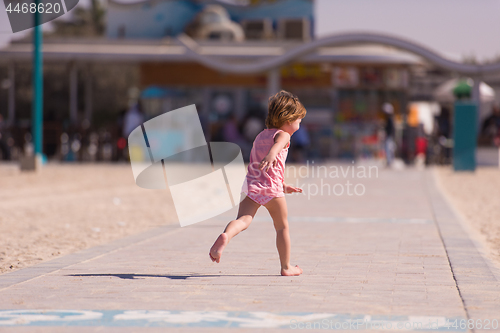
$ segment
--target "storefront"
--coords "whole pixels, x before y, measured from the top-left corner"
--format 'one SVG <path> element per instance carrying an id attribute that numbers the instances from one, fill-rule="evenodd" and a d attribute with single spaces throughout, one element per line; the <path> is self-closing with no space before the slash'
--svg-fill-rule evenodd
<path id="1" fill-rule="evenodd" d="M 44 44 L 44 60 L 65 64 L 71 68 L 111 67 L 107 64 L 122 64 L 132 73 L 133 85 L 139 88 L 144 109 L 147 118 L 190 104 L 196 104 L 207 138 L 222 140 L 221 132 L 229 119 L 234 122 L 247 144 L 253 140 L 251 133 L 255 134 L 258 120 L 263 128 L 269 96 L 283 88 L 297 95 L 309 112 L 302 125 L 309 137 L 306 158 L 313 159 L 373 157 L 379 154 L 378 130 L 380 126 L 381 106 L 384 102 L 393 103 L 397 121 L 401 122 L 406 108 L 410 67 L 421 62 L 418 58 L 382 45 L 328 46 L 316 48 L 301 56 L 270 66 L 265 63 L 299 48 L 309 47 L 307 43 L 297 42 L 247 42 L 239 43 L 205 42 L 196 44 L 196 50 L 202 58 L 193 56 L 188 47 L 180 40 L 171 39 L 164 41 L 115 41 L 104 44 L 85 42 L 85 48 L 76 48 L 74 44 L 52 42 Z M 110 107 L 109 98 L 117 96 L 93 87 L 97 80 L 84 72 L 83 76 L 87 81 L 83 87 L 75 80 L 62 77 L 58 81 L 69 82 L 69 120 L 77 125 L 78 115 L 84 115 L 86 119 L 92 119 L 117 116 Z M 9 45 L 0 52 L 7 60 L 28 61 L 31 54 L 29 42 Z M 116 74 L 100 76 L 98 80 L 122 78 Z M 78 95 L 83 102 L 84 112 L 75 107 Z M 106 110 L 95 112 L 96 106 L 105 103 Z M 127 103 L 127 97 L 125 92 L 119 96 L 122 103 Z M 245 130 L 247 122 L 251 124 L 252 130 Z M 129 88 L 120 83 L 124 91 Z"/>
<path id="2" fill-rule="evenodd" d="M 409 83 L 409 75 L 408 64 L 346 64 L 331 62 L 319 63 L 296 63 L 281 67 L 279 71 L 281 88 L 296 94 L 309 112 L 303 123 L 303 128 L 307 131 L 310 141 L 307 157 L 311 159 L 377 157 L 380 152 L 378 136 L 381 119 L 381 105 L 386 102 L 393 103 L 396 119 L 401 120 L 407 101 L 407 90 Z M 197 104 L 208 138 L 222 139 L 217 133 L 231 115 L 235 117 L 242 127 L 249 116 L 259 117 L 264 120 L 269 96 L 266 75 L 261 73 L 249 75 L 223 74 L 195 63 L 143 63 L 140 70 L 145 112 L 151 117 L 187 104 Z M 154 88 L 163 90 L 156 96 L 150 96 Z"/>

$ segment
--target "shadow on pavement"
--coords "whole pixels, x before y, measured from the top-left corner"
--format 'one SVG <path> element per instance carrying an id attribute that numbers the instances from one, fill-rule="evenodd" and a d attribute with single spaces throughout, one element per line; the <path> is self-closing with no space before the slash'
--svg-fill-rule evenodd
<path id="1" fill-rule="evenodd" d="M 159 275 L 137 274 L 74 274 L 70 275 L 65 276 L 80 277 L 117 277 L 123 279 L 132 279 L 152 277 L 165 278 L 176 280 L 184 280 L 189 278 L 218 277 L 238 276 L 241 277 L 253 277 L 276 276 L 281 276 L 278 274 L 230 274 L 208 275 L 198 275 L 194 274 L 190 275 Z"/>

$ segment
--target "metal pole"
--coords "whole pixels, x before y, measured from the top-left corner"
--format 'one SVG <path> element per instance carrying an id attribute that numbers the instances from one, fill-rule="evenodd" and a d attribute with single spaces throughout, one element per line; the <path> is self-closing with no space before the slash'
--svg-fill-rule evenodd
<path id="1" fill-rule="evenodd" d="M 33 58 L 33 78 L 32 76 L 33 84 L 32 119 L 32 135 L 33 139 L 35 156 L 41 157 L 42 151 L 42 136 L 43 126 L 42 122 L 43 106 L 43 70 L 42 47 L 43 39 L 42 41 L 41 16 L 39 12 L 35 10 L 34 19 L 34 36 L 33 41 L 34 45 Z M 42 0 L 35 0 L 37 7 Z"/>
<path id="2" fill-rule="evenodd" d="M 202 104 L 202 111 L 201 113 L 203 117 L 202 125 L 205 132 L 205 136 L 208 142 L 210 140 L 212 134 L 210 130 L 211 130 L 209 124 L 211 121 L 211 117 L 210 113 L 211 107 L 211 101 L 212 89 L 209 87 L 204 87 L 202 91 L 202 97 L 203 101 Z"/>
<path id="3" fill-rule="evenodd" d="M 12 61 L 9 65 L 9 82 L 10 82 L 8 98 L 8 121 L 9 126 L 12 126 L 15 120 L 15 65 Z"/>
<path id="4" fill-rule="evenodd" d="M 239 87 L 235 89 L 235 113 L 238 119 L 238 120 L 242 120 L 244 116 L 245 112 L 245 92 L 244 88 Z"/>
<path id="5" fill-rule="evenodd" d="M 70 103 L 69 107 L 70 109 L 70 122 L 73 126 L 77 123 L 78 113 L 77 107 L 78 107 L 77 99 L 78 97 L 77 95 L 78 91 L 78 76 L 77 67 L 75 63 L 72 63 L 70 69 Z"/>
<path id="6" fill-rule="evenodd" d="M 89 64 L 86 69 L 86 74 L 85 95 L 85 117 L 91 124 L 92 116 L 92 83 L 91 68 Z"/>
<path id="7" fill-rule="evenodd" d="M 268 96 L 271 96 L 275 94 L 280 91 L 281 87 L 280 86 L 281 82 L 280 76 L 280 72 L 279 68 L 272 68 L 268 73 L 268 80 L 267 84 Z"/>

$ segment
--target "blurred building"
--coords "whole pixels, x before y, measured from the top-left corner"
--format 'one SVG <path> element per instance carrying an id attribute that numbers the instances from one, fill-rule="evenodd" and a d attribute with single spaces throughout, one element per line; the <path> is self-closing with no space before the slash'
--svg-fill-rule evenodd
<path id="1" fill-rule="evenodd" d="M 128 3 L 110 0 L 107 7 L 104 36 L 75 38 L 47 37 L 44 44 L 45 79 L 45 113 L 53 113 L 55 122 L 79 125 L 86 121 L 89 129 L 119 122 L 119 117 L 129 106 L 129 89 L 139 87 L 144 114 L 148 118 L 188 104 L 196 104 L 208 136 L 217 138 L 226 119 L 234 116 L 242 124 L 250 116 L 261 117 L 266 113 L 268 97 L 283 88 L 299 96 L 309 113 L 303 123 L 309 134 L 311 143 L 307 156 L 312 159 L 370 157 L 380 153 L 377 138 L 382 119 L 381 105 L 386 102 L 393 104 L 398 130 L 402 130 L 409 100 L 431 100 L 434 88 L 452 76 L 448 71 L 440 71 L 411 53 L 375 43 L 363 44 L 346 41 L 345 45 L 317 47 L 267 69 L 248 66 L 289 54 L 314 43 L 314 3 L 310 0 L 240 1 L 141 0 Z M 1 111 L 10 122 L 19 126 L 29 124 L 29 68 L 31 56 L 30 40 L 12 43 L 0 51 L 0 75 L 15 83 L 0 92 Z M 44 143 L 54 141 L 54 154 L 60 151 L 56 131 L 52 139 L 44 131 Z M 225 71 L 221 63 L 233 68 L 241 65 L 241 71 Z M 109 130 L 115 143 L 120 135 L 119 130 Z"/>

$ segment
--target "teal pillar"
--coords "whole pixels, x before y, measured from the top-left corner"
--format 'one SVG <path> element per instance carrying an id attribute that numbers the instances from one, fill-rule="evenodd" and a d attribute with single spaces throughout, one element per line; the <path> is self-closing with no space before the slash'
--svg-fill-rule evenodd
<path id="1" fill-rule="evenodd" d="M 33 86 L 32 105 L 32 138 L 33 140 L 35 157 L 41 158 L 42 154 L 42 150 L 43 116 L 43 69 L 42 48 L 43 42 L 42 29 L 40 24 L 41 22 L 41 14 L 36 11 L 34 15 L 34 21 L 33 44 L 34 44 L 33 59 L 32 86 Z M 42 0 L 35 0 L 38 9 L 38 4 L 42 2 Z"/>
<path id="2" fill-rule="evenodd" d="M 456 101 L 454 109 L 453 134 L 454 145 L 453 148 L 453 167 L 455 171 L 474 171 L 476 167 L 476 159 L 477 133 L 477 106 L 475 102 L 470 102 Z"/>

